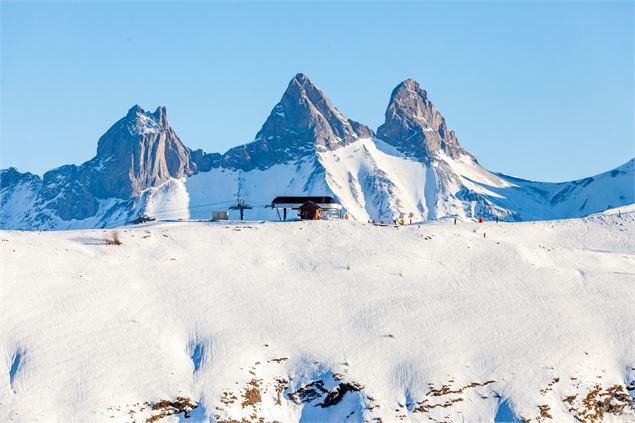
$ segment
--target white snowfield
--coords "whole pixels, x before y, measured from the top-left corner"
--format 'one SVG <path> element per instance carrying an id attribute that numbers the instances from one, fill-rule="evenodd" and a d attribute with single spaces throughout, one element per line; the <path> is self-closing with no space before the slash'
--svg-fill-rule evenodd
<path id="1" fill-rule="evenodd" d="M 242 196 L 254 207 L 246 213 L 252 219 L 279 220 L 276 212 L 268 207 L 277 195 L 334 195 L 343 206 L 350 219 L 364 222 L 370 220 L 391 222 L 395 218 L 412 213 L 415 222 L 447 218 L 471 219 L 482 217 L 493 220 L 497 216 L 505 220 L 539 220 L 580 217 L 633 202 L 635 189 L 635 159 L 613 170 L 581 180 L 560 183 L 536 182 L 492 173 L 481 166 L 468 155 L 453 159 L 440 152 L 427 163 L 407 158 L 393 147 L 378 139 L 360 139 L 350 145 L 290 163 L 276 165 L 266 170 L 239 171 L 221 168 L 199 173 L 183 180 L 171 180 L 156 188 L 149 189 L 138 203 L 147 215 L 165 219 L 209 219 L 212 209 L 225 210 Z M 119 216 L 113 217 L 106 226 L 117 226 L 127 221 Z M 238 220 L 238 211 L 230 213 Z"/>
<path id="2" fill-rule="evenodd" d="M 112 230 L 45 232 L 1 231 L 0 422 L 178 422 L 191 412 L 190 422 L 429 422 L 497 422 L 529 419 L 533 422 L 634 422 L 635 374 L 635 211 L 568 220 L 515 223 L 465 223 L 439 222 L 395 228 L 348 221 L 217 223 L 194 222 L 162 223 L 118 229 L 121 245 L 108 245 Z"/>

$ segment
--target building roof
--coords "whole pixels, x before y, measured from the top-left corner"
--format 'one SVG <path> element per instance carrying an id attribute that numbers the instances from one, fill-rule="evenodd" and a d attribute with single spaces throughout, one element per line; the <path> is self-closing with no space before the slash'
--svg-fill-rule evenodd
<path id="1" fill-rule="evenodd" d="M 312 201 L 317 204 L 337 204 L 334 198 L 326 195 L 322 196 L 281 196 L 274 198 L 271 204 L 303 204 L 307 202 Z"/>
<path id="2" fill-rule="evenodd" d="M 320 209 L 329 210 L 339 210 L 343 208 L 333 197 L 327 196 L 277 196 L 272 202 L 271 207 L 275 209 L 299 209 L 304 203 L 311 202 L 317 205 Z"/>
<path id="3" fill-rule="evenodd" d="M 312 202 L 318 204 L 337 204 L 337 201 L 333 197 L 329 196 L 277 196 L 272 202 L 272 206 L 280 204 L 303 204 L 307 202 Z"/>
<path id="4" fill-rule="evenodd" d="M 304 203 L 299 207 L 301 208 L 307 206 L 311 206 L 317 209 L 321 209 L 322 207 L 316 203 L 312 201 L 308 201 Z"/>

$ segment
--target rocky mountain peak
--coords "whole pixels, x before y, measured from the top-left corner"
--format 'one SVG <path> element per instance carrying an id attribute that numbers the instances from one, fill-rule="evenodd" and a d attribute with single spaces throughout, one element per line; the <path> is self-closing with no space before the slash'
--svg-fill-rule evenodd
<path id="1" fill-rule="evenodd" d="M 13 168 L 0 172 L 0 186 L 5 193 L 0 202 L 3 208 L 15 192 L 28 191 L 33 193 L 33 210 L 46 210 L 33 216 L 26 212 L 22 218 L 31 225 L 53 225 L 52 221 L 44 222 L 52 215 L 64 221 L 83 220 L 94 216 L 99 212 L 103 199 L 118 199 L 124 205 L 148 188 L 156 187 L 173 178 L 178 178 L 195 173 L 197 169 L 196 164 L 191 160 L 190 151 L 181 141 L 169 125 L 165 107 L 158 107 L 154 113 L 145 111 L 141 106 L 135 105 L 99 139 L 96 157 L 80 165 L 65 165 L 45 173 L 42 178 L 28 173 L 21 173 Z M 0 216 L 0 227 L 7 225 L 7 218 Z"/>
<path id="2" fill-rule="evenodd" d="M 304 73 L 298 73 L 291 79 L 283 96 L 283 99 L 296 101 L 302 98 L 304 98 L 311 102 L 316 107 L 319 105 L 326 109 L 335 108 L 328 98 L 323 93 Z"/>
<path id="3" fill-rule="evenodd" d="M 166 107 L 158 107 L 154 113 L 148 112 L 136 104 L 128 112 L 126 116 L 117 122 L 99 139 L 96 158 L 90 161 L 105 174 L 98 191 L 122 198 L 133 196 L 148 188 L 157 186 L 173 177 L 178 178 L 196 172 L 196 166 L 191 162 L 189 149 L 184 145 L 168 123 Z"/>
<path id="4" fill-rule="evenodd" d="M 166 107 L 162 106 L 159 106 L 152 115 L 157 123 L 158 123 L 160 127 L 164 128 L 168 128 L 169 126 L 167 116 L 167 112 Z"/>
<path id="5" fill-rule="evenodd" d="M 15 167 L 10 167 L 6 169 L 0 169 L 0 190 L 20 184 L 25 183 L 37 183 L 42 179 L 38 176 L 28 172 L 23 173 L 18 171 Z"/>
<path id="6" fill-rule="evenodd" d="M 167 131 L 170 129 L 167 117 L 167 112 L 165 107 L 161 106 L 156 109 L 154 113 L 144 110 L 140 105 L 135 105 L 129 109 L 127 115 L 123 120 L 125 120 L 128 131 L 134 134 L 145 134 L 163 131 Z"/>
<path id="7" fill-rule="evenodd" d="M 425 159 L 433 156 L 442 150 L 451 157 L 457 157 L 461 155 L 470 155 L 460 145 L 454 132 L 448 129 L 445 120 L 428 97 L 428 93 L 413 79 L 406 79 L 393 90 L 385 116 L 385 123 L 378 128 L 377 136 L 409 156 L 419 159 Z"/>
<path id="8" fill-rule="evenodd" d="M 303 73 L 298 73 L 293 77 L 292 81 L 296 81 L 301 85 L 308 84 L 306 85 L 314 86 L 310 79 L 309 80 L 308 76 Z"/>
<path id="9" fill-rule="evenodd" d="M 255 168 L 263 169 L 275 164 L 287 162 L 311 155 L 317 152 L 331 150 L 350 144 L 360 138 L 373 137 L 373 132 L 367 126 L 349 119 L 342 114 L 323 93 L 306 75 L 299 73 L 292 78 L 280 101 L 273 109 L 252 143 L 229 150 L 223 157 L 223 166 L 249 170 Z"/>
<path id="10" fill-rule="evenodd" d="M 128 111 L 127 116 L 134 118 L 137 114 L 141 113 L 145 113 L 145 112 L 142 107 L 138 104 L 133 105 Z"/>

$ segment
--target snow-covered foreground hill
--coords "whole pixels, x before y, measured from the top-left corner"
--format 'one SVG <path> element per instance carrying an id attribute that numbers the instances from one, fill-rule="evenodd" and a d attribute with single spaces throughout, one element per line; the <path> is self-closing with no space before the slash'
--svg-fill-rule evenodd
<path id="1" fill-rule="evenodd" d="M 177 422 L 195 406 L 188 421 L 288 422 L 435 421 L 464 422 L 509 421 L 522 418 L 538 421 L 635 421 L 632 399 L 635 387 L 635 213 L 614 213 L 569 220 L 516 223 L 433 223 L 396 228 L 342 221 L 272 223 L 162 223 L 118 230 L 122 245 L 108 245 L 112 231 L 1 232 L 2 284 L 0 383 L 0 422 Z"/>

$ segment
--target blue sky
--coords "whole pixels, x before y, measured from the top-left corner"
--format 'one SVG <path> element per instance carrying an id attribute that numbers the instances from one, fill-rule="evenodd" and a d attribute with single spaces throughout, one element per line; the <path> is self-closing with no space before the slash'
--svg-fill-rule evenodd
<path id="1" fill-rule="evenodd" d="M 14 166 L 37 174 L 66 163 L 81 163 L 94 156 L 98 138 L 136 102 L 153 111 L 159 104 L 167 107 L 170 123 L 187 146 L 217 152 L 251 141 L 295 73 L 306 72 L 346 116 L 375 128 L 382 123 L 390 92 L 399 81 L 411 77 L 420 81 L 462 143 L 488 169 L 533 179 L 557 181 L 583 177 L 616 167 L 635 155 L 634 108 L 633 2 L 410 2 L 406 3 L 354 2 L 341 3 L 243 2 L 95 2 L 74 3 L 2 2 L 2 91 L 0 167 Z"/>

